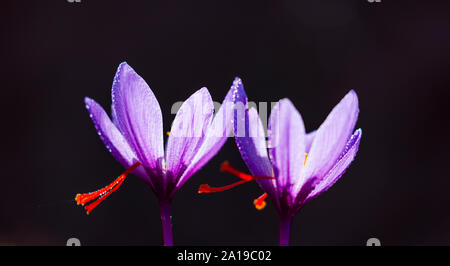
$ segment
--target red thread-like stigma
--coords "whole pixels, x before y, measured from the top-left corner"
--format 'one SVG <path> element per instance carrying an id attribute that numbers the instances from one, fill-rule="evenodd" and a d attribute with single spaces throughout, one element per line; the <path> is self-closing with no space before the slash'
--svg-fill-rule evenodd
<path id="1" fill-rule="evenodd" d="M 230 165 L 228 161 L 224 161 L 221 165 L 221 171 L 229 173 L 234 175 L 244 180 L 249 181 L 253 180 L 254 178 L 253 176 L 242 172 L 238 170 L 237 170 Z"/>
<path id="2" fill-rule="evenodd" d="M 84 207 L 88 214 L 97 206 L 104 200 L 121 186 L 128 175 L 134 170 L 142 164 L 140 162 L 136 162 L 115 180 L 110 184 L 101 189 L 90 193 L 78 194 L 76 195 L 75 200 L 79 206 L 79 204 L 83 205 L 95 199 L 95 201 L 89 204 Z"/>
<path id="3" fill-rule="evenodd" d="M 242 180 L 237 182 L 226 186 L 220 187 L 211 187 L 207 184 L 204 184 L 200 185 L 198 192 L 199 193 L 208 193 L 221 192 L 232 188 L 236 186 L 237 186 L 250 181 Z"/>
<path id="4" fill-rule="evenodd" d="M 221 192 L 232 188 L 250 181 L 258 179 L 276 179 L 273 177 L 263 177 L 265 176 L 259 177 L 250 175 L 242 172 L 235 169 L 230 165 L 228 161 L 224 161 L 221 166 L 221 170 L 225 172 L 230 173 L 242 179 L 242 180 L 226 186 L 220 187 L 211 187 L 207 184 L 202 184 L 199 188 L 198 193 L 210 193 Z"/>

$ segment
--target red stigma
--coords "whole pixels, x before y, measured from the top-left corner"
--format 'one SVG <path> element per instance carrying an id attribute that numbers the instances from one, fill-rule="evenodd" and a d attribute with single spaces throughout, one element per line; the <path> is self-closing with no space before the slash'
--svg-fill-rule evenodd
<path id="1" fill-rule="evenodd" d="M 234 175 L 244 180 L 249 181 L 253 180 L 254 178 L 252 175 L 246 174 L 233 168 L 229 163 L 228 161 L 224 161 L 221 165 L 221 171 L 229 173 Z"/>
<path id="2" fill-rule="evenodd" d="M 75 200 L 78 204 L 84 205 L 89 202 L 95 199 L 95 201 L 91 203 L 84 207 L 88 214 L 97 206 L 121 186 L 128 175 L 134 170 L 142 164 L 140 162 L 136 162 L 116 179 L 111 183 L 103 188 L 96 191 L 90 193 L 78 194 L 76 195 Z"/>
<path id="3" fill-rule="evenodd" d="M 221 192 L 232 188 L 250 181 L 258 179 L 276 179 L 273 177 L 258 177 L 247 174 L 242 172 L 235 169 L 230 165 L 228 161 L 226 161 L 222 163 L 221 168 L 222 171 L 232 174 L 238 177 L 242 180 L 226 186 L 220 187 L 211 187 L 207 184 L 202 184 L 199 188 L 198 193 L 210 193 Z"/>
<path id="4" fill-rule="evenodd" d="M 227 190 L 244 183 L 249 182 L 245 180 L 242 180 L 237 182 L 226 186 L 220 187 L 211 187 L 207 184 L 204 184 L 200 185 L 198 192 L 199 193 L 210 193 L 221 192 Z"/>

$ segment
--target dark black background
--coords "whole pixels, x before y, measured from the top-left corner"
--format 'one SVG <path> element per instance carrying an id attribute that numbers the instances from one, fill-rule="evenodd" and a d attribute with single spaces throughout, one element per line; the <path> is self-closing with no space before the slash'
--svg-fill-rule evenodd
<path id="1" fill-rule="evenodd" d="M 294 220 L 291 239 L 292 245 L 363 245 L 369 237 L 378 237 L 384 245 L 450 245 L 450 181 L 448 171 L 448 151 L 450 67 L 450 4 L 446 1 L 387 1 L 372 4 L 364 0 L 346 1 L 324 0 L 274 1 L 104 1 L 82 0 L 81 4 L 64 1 L 2 1 L 0 13 L 1 53 L 2 168 L 0 187 L 0 245 L 64 245 L 69 237 L 79 238 L 83 245 L 158 245 L 163 242 L 156 198 L 143 182 L 134 177 L 128 179 L 124 186 L 88 216 L 73 200 L 75 193 L 92 191 L 109 183 L 124 170 L 108 152 L 96 134 L 83 102 L 85 95 L 94 98 L 109 112 L 111 102 L 110 90 L 115 70 L 120 62 L 127 61 L 149 84 L 160 102 L 164 119 L 164 130 L 169 130 L 174 116 L 170 112 L 172 103 L 183 100 L 202 86 L 208 87 L 215 101 L 221 101 L 236 75 L 241 77 L 250 100 L 270 102 L 289 97 L 303 115 L 308 132 L 319 126 L 333 106 L 351 89 L 355 89 L 360 99 L 360 116 L 357 125 L 364 133 L 357 158 L 342 179 L 330 190 L 304 207 Z M 276 245 L 278 240 L 278 217 L 271 203 L 263 212 L 255 210 L 251 201 L 262 193 L 256 184 L 247 184 L 230 191 L 210 195 L 196 194 L 199 184 L 224 185 L 237 179 L 219 171 L 220 162 L 228 159 L 236 168 L 247 171 L 231 138 L 217 156 L 190 180 L 175 197 L 173 204 L 174 242 L 180 245 Z"/>

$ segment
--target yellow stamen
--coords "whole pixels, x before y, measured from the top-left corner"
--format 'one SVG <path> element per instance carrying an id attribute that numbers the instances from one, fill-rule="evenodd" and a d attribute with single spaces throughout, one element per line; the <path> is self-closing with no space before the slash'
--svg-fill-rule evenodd
<path id="1" fill-rule="evenodd" d="M 170 131 L 168 131 L 166 132 L 167 136 L 170 136 Z"/>
<path id="2" fill-rule="evenodd" d="M 308 154 L 309 153 L 305 153 L 304 165 L 305 165 L 307 160 Z"/>
<path id="3" fill-rule="evenodd" d="M 262 201 L 260 204 L 256 204 L 255 202 L 255 207 L 257 210 L 261 210 L 265 208 L 266 204 L 266 201 Z"/>

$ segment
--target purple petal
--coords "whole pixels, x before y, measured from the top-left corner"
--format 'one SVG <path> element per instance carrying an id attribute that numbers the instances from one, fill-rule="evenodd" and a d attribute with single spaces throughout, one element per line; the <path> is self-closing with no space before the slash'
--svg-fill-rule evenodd
<path id="1" fill-rule="evenodd" d="M 242 157 L 244 161 L 247 165 L 253 176 L 273 176 L 273 169 L 267 153 L 267 148 L 265 135 L 263 126 L 258 114 L 255 108 L 250 108 L 246 113 L 247 117 L 246 121 L 248 130 L 248 133 L 246 137 L 236 137 L 236 142 Z"/>
<path id="2" fill-rule="evenodd" d="M 323 178 L 330 170 L 344 149 L 346 144 L 350 137 L 358 117 L 358 99 L 356 93 L 352 90 L 336 105 L 319 128 L 316 133 L 310 149 L 306 163 L 299 182 L 295 185 L 294 192 L 300 191 L 302 185 L 312 178 Z"/>
<path id="3" fill-rule="evenodd" d="M 159 104 L 150 88 L 144 80 L 126 63 L 121 63 L 115 76 L 112 91 L 114 122 L 127 141 L 141 163 L 148 169 L 162 169 L 162 162 L 164 154 L 163 143 L 163 131 L 161 110 Z"/>
<path id="4" fill-rule="evenodd" d="M 283 186 L 290 192 L 291 185 L 298 181 L 303 165 L 305 158 L 305 128 L 300 114 L 288 99 L 282 99 L 274 108 L 270 116 L 269 129 L 269 150 L 272 162 L 274 165 L 275 176 L 277 177 L 277 185 L 279 192 Z"/>
<path id="5" fill-rule="evenodd" d="M 273 176 L 273 168 L 267 153 L 267 148 L 265 134 L 263 126 L 258 114 L 255 108 L 246 109 L 247 102 L 247 98 L 244 90 L 242 95 L 238 95 L 234 100 L 235 105 L 240 105 L 245 111 L 244 115 L 238 111 L 234 117 L 234 133 L 237 146 L 245 163 L 253 176 Z M 270 195 L 276 205 L 278 205 L 278 198 L 276 195 L 276 180 L 258 179 L 257 181 L 261 188 Z"/>
<path id="6" fill-rule="evenodd" d="M 240 79 L 236 78 L 226 96 L 221 106 L 208 127 L 202 144 L 199 150 L 186 170 L 179 179 L 175 189 L 173 190 L 172 195 L 196 172 L 208 162 L 221 148 L 230 134 L 232 129 L 232 117 L 234 109 L 233 106 L 233 98 L 242 93 L 243 88 Z"/>
<path id="7" fill-rule="evenodd" d="M 267 153 L 267 145 L 263 126 L 258 113 L 255 108 L 251 108 L 248 112 L 248 125 L 250 137 L 245 140 L 242 138 L 236 138 L 241 155 L 253 176 L 268 176 L 273 177 L 274 175 L 273 168 Z M 256 181 L 264 191 L 268 193 L 274 204 L 279 208 L 279 200 L 277 192 L 277 185 L 276 180 L 264 179 L 257 179 Z"/>
<path id="8" fill-rule="evenodd" d="M 357 129 L 348 142 L 343 152 L 336 163 L 331 169 L 327 175 L 318 183 L 314 189 L 308 196 L 307 201 L 318 196 L 322 193 L 327 190 L 344 174 L 346 170 L 354 159 L 358 150 L 362 134 L 362 129 Z"/>
<path id="9" fill-rule="evenodd" d="M 272 165 L 268 157 L 266 141 L 264 129 L 261 121 L 255 108 L 251 108 L 250 110 L 246 109 L 247 102 L 247 98 L 244 94 L 244 97 L 235 97 L 233 102 L 237 105 L 241 105 L 245 111 L 243 114 L 238 111 L 234 118 L 234 133 L 237 146 L 241 154 L 242 158 L 247 165 L 253 176 L 273 176 L 273 172 Z"/>
<path id="10" fill-rule="evenodd" d="M 168 140 L 166 151 L 166 160 L 167 170 L 173 178 L 177 178 L 187 167 L 199 149 L 204 137 L 206 130 L 210 123 L 214 110 L 214 106 L 210 94 L 206 88 L 202 88 L 188 98 L 182 105 L 177 113 L 172 126 Z"/>
<path id="11" fill-rule="evenodd" d="M 114 158 L 126 168 L 128 168 L 137 161 L 137 158 L 133 151 L 123 136 L 112 122 L 102 107 L 96 102 L 92 99 L 86 97 L 85 100 L 86 107 L 88 111 L 96 129 L 98 134 L 108 150 L 110 151 Z M 149 178 L 146 174 L 142 166 L 132 172 L 145 181 L 149 182 L 151 183 Z"/>

